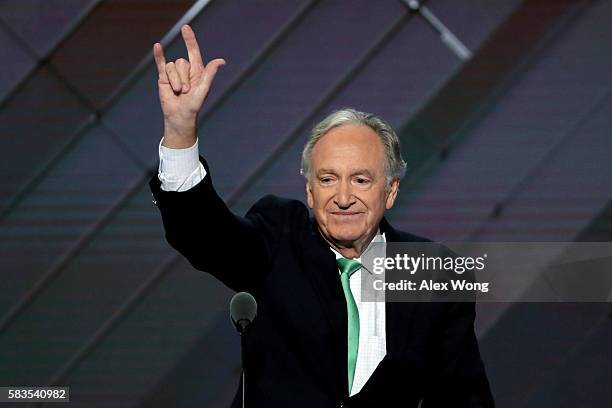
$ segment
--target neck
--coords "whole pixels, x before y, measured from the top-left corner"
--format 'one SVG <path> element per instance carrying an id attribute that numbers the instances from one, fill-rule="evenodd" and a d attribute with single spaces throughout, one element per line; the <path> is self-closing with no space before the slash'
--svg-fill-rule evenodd
<path id="1" fill-rule="evenodd" d="M 326 242 L 335 250 L 340 253 L 343 257 L 348 258 L 359 258 L 363 252 L 365 250 L 376 235 L 377 231 L 376 230 L 369 236 L 363 239 L 359 239 L 355 241 L 351 242 L 346 242 L 336 241 L 331 238 L 325 236 L 319 228 L 319 232 Z"/>

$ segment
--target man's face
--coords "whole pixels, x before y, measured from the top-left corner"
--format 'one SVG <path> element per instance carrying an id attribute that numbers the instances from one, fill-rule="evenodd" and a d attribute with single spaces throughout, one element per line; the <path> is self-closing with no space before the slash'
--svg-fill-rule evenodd
<path id="1" fill-rule="evenodd" d="M 369 127 L 362 125 L 344 125 L 333 129 L 319 139 L 312 150 L 310 181 L 306 185 L 308 206 L 312 209 L 320 230 L 326 239 L 339 249 L 354 248 L 353 252 L 348 252 L 357 257 L 374 236 L 385 209 L 392 208 L 397 192 L 399 181 L 394 179 L 389 189 L 386 189 L 385 163 L 384 148 L 379 136 Z"/>

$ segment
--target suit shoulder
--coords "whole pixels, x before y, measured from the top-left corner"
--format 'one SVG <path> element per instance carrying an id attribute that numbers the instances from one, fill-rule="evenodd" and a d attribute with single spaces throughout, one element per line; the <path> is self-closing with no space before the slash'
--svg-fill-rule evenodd
<path id="1" fill-rule="evenodd" d="M 261 210 L 272 210 L 295 211 L 299 211 L 308 212 L 308 210 L 304 203 L 298 200 L 276 196 L 277 195 L 268 194 L 263 197 L 256 202 L 253 207 L 256 207 Z"/>
<path id="2" fill-rule="evenodd" d="M 413 234 L 398 230 L 395 230 L 393 236 L 397 242 L 417 244 L 425 244 L 420 247 L 424 250 L 432 255 L 456 257 L 458 256 L 454 251 L 442 243 L 440 242 L 434 241 L 428 238 Z"/>
<path id="3" fill-rule="evenodd" d="M 308 220 L 309 216 L 309 211 L 305 204 L 298 200 L 281 197 L 269 194 L 258 200 L 251 208 L 247 214 L 256 214 L 266 219 L 276 219 L 284 221 L 301 221 Z"/>
<path id="4" fill-rule="evenodd" d="M 433 242 L 433 241 L 427 238 L 417 235 L 401 231 L 400 233 L 401 235 L 402 241 L 409 242 Z"/>
<path id="5" fill-rule="evenodd" d="M 395 237 L 394 238 L 399 242 L 433 242 L 433 241 L 427 238 L 417 235 L 398 230 L 395 230 L 394 233 Z"/>

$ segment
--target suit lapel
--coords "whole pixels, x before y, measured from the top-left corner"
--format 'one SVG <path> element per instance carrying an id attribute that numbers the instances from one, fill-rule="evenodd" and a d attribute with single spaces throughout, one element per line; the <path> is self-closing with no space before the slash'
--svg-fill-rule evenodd
<path id="1" fill-rule="evenodd" d="M 348 382 L 346 373 L 347 339 L 347 319 L 346 304 L 334 255 L 329 246 L 321 237 L 313 220 L 311 229 L 304 230 L 302 244 L 304 268 L 313 287 L 321 307 L 326 318 L 326 322 L 329 329 L 321 340 L 333 345 L 333 356 L 335 360 L 333 365 L 335 372 L 333 378 L 341 380 L 337 385 L 344 393 L 348 388 Z"/>
<path id="2" fill-rule="evenodd" d="M 417 304 L 413 302 L 399 302 L 386 302 L 385 307 L 385 326 L 387 354 L 392 356 L 405 350 L 413 317 Z M 386 242 L 406 242 L 411 240 L 410 237 L 405 236 L 390 226 L 390 225 L 384 217 L 380 224 L 381 231 L 385 233 Z M 387 249 L 387 257 L 394 257 L 396 253 L 391 253 L 389 246 Z"/>

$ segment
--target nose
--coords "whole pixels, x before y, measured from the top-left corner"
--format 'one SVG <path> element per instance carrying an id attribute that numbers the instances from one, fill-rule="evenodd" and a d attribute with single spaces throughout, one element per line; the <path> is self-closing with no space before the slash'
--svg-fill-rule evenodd
<path id="1" fill-rule="evenodd" d="M 341 181 L 343 182 L 338 183 L 338 187 L 336 193 L 334 201 L 339 208 L 346 209 L 350 207 L 355 201 L 355 199 L 353 195 L 351 183 L 346 181 Z"/>

